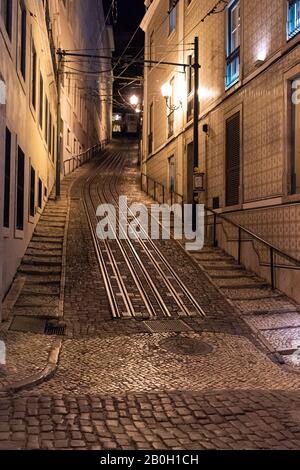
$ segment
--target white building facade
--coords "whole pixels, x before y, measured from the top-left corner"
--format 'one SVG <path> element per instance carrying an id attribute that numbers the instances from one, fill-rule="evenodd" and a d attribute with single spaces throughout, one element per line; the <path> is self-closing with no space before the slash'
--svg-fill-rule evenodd
<path id="1" fill-rule="evenodd" d="M 57 49 L 76 51 L 104 47 L 110 57 L 113 44 L 111 30 L 105 24 L 102 0 L 0 0 L 0 184 L 0 287 L 2 300 L 9 288 L 47 200 L 55 184 L 57 149 Z M 102 141 L 111 139 L 111 99 L 102 99 L 101 95 L 110 97 L 112 86 L 110 61 L 100 62 L 87 69 L 81 63 L 71 58 L 69 63 L 65 58 L 61 91 L 62 100 L 61 127 L 62 131 L 60 140 L 62 160 L 60 173 L 64 174 L 64 161 Z M 94 72 L 86 76 L 86 70 Z"/>

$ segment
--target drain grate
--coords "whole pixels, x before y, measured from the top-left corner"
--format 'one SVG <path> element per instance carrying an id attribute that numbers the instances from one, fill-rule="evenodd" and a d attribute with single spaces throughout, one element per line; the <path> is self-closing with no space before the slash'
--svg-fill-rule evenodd
<path id="1" fill-rule="evenodd" d="M 47 321 L 46 326 L 45 324 L 45 329 L 44 333 L 47 335 L 52 336 L 63 336 L 65 335 L 66 325 L 65 323 L 51 320 L 53 321 Z"/>
<path id="2" fill-rule="evenodd" d="M 177 333 L 184 332 L 189 332 L 193 331 L 193 329 L 189 327 L 186 323 L 181 320 L 169 319 L 171 320 L 158 320 L 148 321 L 144 322 L 144 325 L 149 329 L 151 333 L 158 333 L 179 332 Z"/>

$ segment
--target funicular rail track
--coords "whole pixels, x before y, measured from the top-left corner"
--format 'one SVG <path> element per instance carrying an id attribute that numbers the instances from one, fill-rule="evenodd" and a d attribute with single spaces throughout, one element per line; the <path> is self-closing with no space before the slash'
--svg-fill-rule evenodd
<path id="1" fill-rule="evenodd" d="M 96 171 L 86 181 L 82 189 L 82 198 L 91 232 L 100 269 L 103 279 L 113 317 L 118 318 L 162 319 L 168 317 L 175 318 L 191 316 L 206 316 L 203 310 L 154 241 L 144 233 L 144 239 L 132 240 L 128 238 L 122 240 L 116 235 L 114 240 L 100 240 L 97 235 L 96 227 L 99 220 L 96 215 L 97 207 L 101 204 L 113 204 L 118 210 L 118 184 L 123 173 L 127 155 L 123 152 L 114 152 L 102 158 Z M 129 213 L 130 219 L 135 220 L 135 214 Z"/>

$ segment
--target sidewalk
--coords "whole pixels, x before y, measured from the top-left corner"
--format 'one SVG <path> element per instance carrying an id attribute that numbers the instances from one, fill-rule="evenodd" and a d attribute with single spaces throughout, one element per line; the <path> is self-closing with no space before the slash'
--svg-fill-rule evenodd
<path id="1" fill-rule="evenodd" d="M 0 392 L 15 391 L 25 389 L 50 377 L 55 370 L 60 348 L 56 336 L 48 336 L 44 334 L 48 319 L 63 318 L 63 306 L 65 274 L 67 230 L 68 226 L 70 190 L 74 182 L 87 170 L 83 166 L 74 173 L 63 180 L 61 186 L 61 199 L 57 202 L 53 192 L 50 197 L 41 216 L 10 291 L 3 303 L 4 321 L 0 326 L 0 339 L 4 344 L 6 359 L 6 364 L 0 364 Z"/>

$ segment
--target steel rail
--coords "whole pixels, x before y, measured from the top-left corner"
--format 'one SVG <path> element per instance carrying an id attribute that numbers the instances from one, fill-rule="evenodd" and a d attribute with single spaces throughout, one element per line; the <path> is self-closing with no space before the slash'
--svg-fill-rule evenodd
<path id="1" fill-rule="evenodd" d="M 141 270 L 157 301 L 160 309 L 167 317 L 172 317 L 172 314 L 166 305 L 165 302 L 147 270 L 139 255 L 131 242 L 128 238 L 124 240 L 131 251 L 138 265 Z M 121 246 L 121 249 L 124 254 L 124 257 L 126 261 L 126 253 L 123 248 L 121 243 L 118 241 Z M 112 192 L 110 187 L 111 195 L 116 203 L 118 203 Z M 145 292 L 144 286 L 139 282 L 141 286 L 141 291 Z M 148 295 L 149 294 L 145 293 L 146 298 L 148 299 Z M 124 229 L 122 228 L 123 235 L 125 235 Z M 107 199 L 104 195 L 104 198 L 107 202 Z M 120 166 L 120 172 L 122 169 Z M 110 183 L 113 181 L 111 179 Z M 153 309 L 153 306 L 150 308 Z"/>
<path id="2" fill-rule="evenodd" d="M 160 250 L 155 243 L 151 239 L 146 231 L 141 227 L 141 230 L 145 236 L 147 241 L 151 246 L 158 256 L 161 262 L 163 263 L 170 273 L 172 277 L 177 283 L 180 287 L 183 293 L 189 300 L 196 310 L 202 317 L 206 316 L 205 312 L 194 297 L 171 265 L 162 254 Z M 168 278 L 167 278 L 165 273 L 149 249 L 145 241 L 140 238 L 136 241 L 138 241 L 162 278 L 167 286 L 178 306 L 189 316 L 192 315 L 190 311 L 187 307 L 179 294 Z M 119 173 L 117 180 L 119 180 L 122 173 L 122 169 Z M 131 210 L 131 214 L 136 221 L 137 219 Z M 117 202 L 117 198 L 114 196 L 115 202 Z M 136 249 L 133 247 L 134 251 Z"/>
<path id="3" fill-rule="evenodd" d="M 126 252 L 115 231 L 111 225 L 111 229 L 115 237 L 115 240 L 122 255 L 135 284 L 147 310 L 149 317 L 156 317 L 156 313 L 149 299 L 148 295 L 139 279 L 135 268 L 128 258 Z M 102 198 L 99 189 L 99 184 L 96 185 L 99 201 L 107 203 L 107 201 L 103 193 Z M 163 305 L 165 303 L 161 297 L 160 299 Z M 114 162 L 111 162 L 111 167 Z M 128 290 L 125 286 L 125 288 L 128 293 Z M 129 292 L 128 294 L 129 298 Z"/>
<path id="4" fill-rule="evenodd" d="M 82 190 L 82 198 L 88 222 L 95 250 L 96 255 L 102 276 L 112 314 L 113 318 L 122 318 L 118 303 L 115 294 L 108 271 L 107 270 L 105 261 L 97 236 L 87 204 L 85 191 L 88 186 L 88 194 L 90 198 L 90 189 L 91 181 L 94 180 L 102 168 L 101 164 L 97 172 L 89 177 L 84 184 Z M 110 249 L 110 248 L 106 242 L 107 253 L 121 294 L 127 312 L 132 312 L 132 308 L 129 306 L 128 297 L 124 296 L 123 287 L 122 289 L 123 280 Z M 96 220 L 96 211 L 94 214 Z"/>

